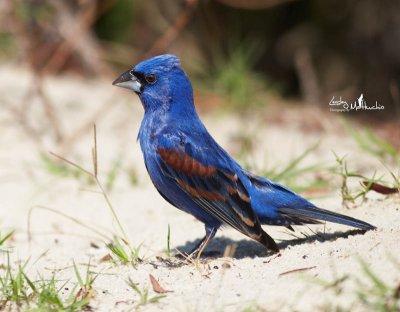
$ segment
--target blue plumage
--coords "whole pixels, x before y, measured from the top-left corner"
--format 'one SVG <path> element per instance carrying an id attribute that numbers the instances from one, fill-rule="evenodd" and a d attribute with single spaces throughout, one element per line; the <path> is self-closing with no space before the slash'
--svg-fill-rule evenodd
<path id="1" fill-rule="evenodd" d="M 282 225 L 291 229 L 291 225 L 310 224 L 328 221 L 347 225 L 365 230 L 374 229 L 372 225 L 356 219 L 318 208 L 308 201 L 280 184 L 255 175 L 245 170 L 222 148 L 213 139 L 197 115 L 193 101 L 193 93 L 190 81 L 180 66 L 180 60 L 175 55 L 161 55 L 142 62 L 116 79 L 113 84 L 122 87 L 130 89 L 137 93 L 144 107 L 145 113 L 138 136 L 149 176 L 159 193 L 172 205 L 192 215 L 205 224 L 206 236 L 192 253 L 196 254 L 203 249 L 221 225 L 229 225 L 245 235 L 258 241 L 271 250 L 278 251 L 278 247 L 272 238 L 261 228 L 261 224 Z"/>

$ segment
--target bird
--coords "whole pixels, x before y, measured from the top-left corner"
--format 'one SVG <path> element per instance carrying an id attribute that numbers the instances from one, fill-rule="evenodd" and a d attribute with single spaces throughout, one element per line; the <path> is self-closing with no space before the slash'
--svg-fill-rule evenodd
<path id="1" fill-rule="evenodd" d="M 208 243 L 222 226 L 229 226 L 250 238 L 260 243 L 272 252 L 279 252 L 279 248 L 273 238 L 264 231 L 262 225 L 284 226 L 291 230 L 293 225 L 317 224 L 325 221 L 337 223 L 364 230 L 376 229 L 372 224 L 318 207 L 286 187 L 269 179 L 259 176 L 245 169 L 239 164 L 216 142 L 198 116 L 194 102 L 192 84 L 182 68 L 180 59 L 174 54 L 163 54 L 144 60 L 120 75 L 112 84 L 132 91 L 137 94 L 144 109 L 144 115 L 139 129 L 138 136 L 146 168 L 152 182 L 159 193 L 170 204 L 183 211 L 190 214 L 203 223 L 205 227 L 205 235 L 187 256 L 199 257 Z"/>

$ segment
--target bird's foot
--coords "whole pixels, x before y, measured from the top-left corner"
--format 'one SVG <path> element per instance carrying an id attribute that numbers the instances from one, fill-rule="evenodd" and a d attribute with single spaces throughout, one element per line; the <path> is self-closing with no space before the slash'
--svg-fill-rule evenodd
<path id="1" fill-rule="evenodd" d="M 215 235 L 217 231 L 217 228 L 210 227 L 210 228 L 206 227 L 206 234 L 202 240 L 188 253 L 185 253 L 178 250 L 178 252 L 175 256 L 176 259 L 183 261 L 187 263 L 193 263 L 193 261 L 197 259 L 198 260 L 209 242 Z"/>

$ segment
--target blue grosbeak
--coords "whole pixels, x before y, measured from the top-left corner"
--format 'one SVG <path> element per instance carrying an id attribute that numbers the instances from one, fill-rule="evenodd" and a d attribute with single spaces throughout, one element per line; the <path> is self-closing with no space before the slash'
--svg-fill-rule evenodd
<path id="1" fill-rule="evenodd" d="M 228 225 L 249 237 L 259 242 L 272 251 L 280 251 L 274 240 L 262 229 L 261 225 L 280 225 L 292 229 L 291 225 L 312 224 L 328 221 L 342 224 L 365 230 L 374 229 L 374 225 L 343 215 L 319 208 L 284 186 L 245 170 L 213 139 L 199 118 L 194 105 L 192 86 L 190 81 L 180 66 L 180 60 L 174 55 L 161 55 L 146 60 L 119 76 L 112 84 L 132 90 L 139 96 L 145 111 L 138 135 L 146 167 L 153 184 L 164 199 L 174 206 L 192 215 L 205 224 L 206 235 L 190 255 L 196 255 L 204 249 L 209 240 L 213 238 L 221 225 Z"/>

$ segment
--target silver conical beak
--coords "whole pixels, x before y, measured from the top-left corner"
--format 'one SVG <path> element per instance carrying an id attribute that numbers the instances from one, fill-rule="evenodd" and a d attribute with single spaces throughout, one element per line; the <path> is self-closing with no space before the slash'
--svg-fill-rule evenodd
<path id="1" fill-rule="evenodd" d="M 142 88 L 142 84 L 139 82 L 138 78 L 131 73 L 130 69 L 119 76 L 118 78 L 114 80 L 112 84 L 117 86 L 120 87 L 132 90 L 137 93 L 140 93 Z"/>

